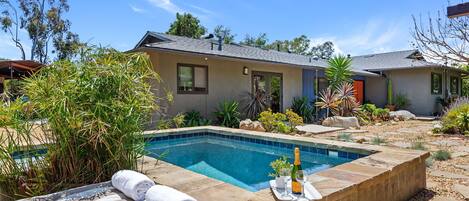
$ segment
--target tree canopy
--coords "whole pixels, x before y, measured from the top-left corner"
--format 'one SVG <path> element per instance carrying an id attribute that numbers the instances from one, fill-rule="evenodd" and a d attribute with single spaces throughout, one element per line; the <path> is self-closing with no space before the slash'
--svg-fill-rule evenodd
<path id="1" fill-rule="evenodd" d="M 20 38 L 19 34 L 21 30 L 25 30 L 28 34 L 29 38 L 31 42 L 30 59 L 38 61 L 42 63 L 46 63 L 50 61 L 50 52 L 56 54 L 56 59 L 72 58 L 77 52 L 78 46 L 85 45 L 79 41 L 78 35 L 70 31 L 71 24 L 69 20 L 63 18 L 64 13 L 68 12 L 70 8 L 66 0 L 50 0 L 46 1 L 24 0 L 19 0 L 14 4 L 8 0 L 0 0 L 0 7 L 1 11 L 0 18 L 1 29 L 8 34 L 15 45 L 21 53 L 21 59 L 26 60 L 25 44 Z"/>
<path id="2" fill-rule="evenodd" d="M 165 33 L 179 36 L 183 36 L 193 38 L 199 38 L 205 34 L 206 32 L 206 28 L 200 24 L 200 22 L 198 18 L 189 13 L 184 13 L 182 14 L 176 13 L 176 20 L 172 23 L 171 24 L 169 30 Z"/>
<path id="3" fill-rule="evenodd" d="M 266 48 L 268 44 L 268 40 L 267 35 L 266 33 L 261 33 L 257 36 L 252 36 L 248 34 L 247 33 L 243 41 L 240 42 L 240 44 L 256 47 L 262 48 Z"/>
<path id="4" fill-rule="evenodd" d="M 231 33 L 231 29 L 222 25 L 217 25 L 214 29 L 214 31 L 213 32 L 215 36 L 220 37 L 222 38 L 225 44 L 227 44 L 234 43 L 235 41 L 234 39 L 235 37 L 236 36 Z"/>

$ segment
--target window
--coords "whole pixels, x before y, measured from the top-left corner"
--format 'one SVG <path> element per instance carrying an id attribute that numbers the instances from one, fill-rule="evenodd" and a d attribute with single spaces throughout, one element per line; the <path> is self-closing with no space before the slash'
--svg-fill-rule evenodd
<path id="1" fill-rule="evenodd" d="M 450 79 L 450 91 L 451 95 L 458 95 L 459 93 L 459 81 L 458 77 L 455 77 L 451 76 Z"/>
<path id="2" fill-rule="evenodd" d="M 208 94 L 208 68 L 207 66 L 188 64 L 178 64 L 177 73 L 177 89 L 178 93 L 183 94 Z"/>
<path id="3" fill-rule="evenodd" d="M 431 93 L 434 94 L 441 94 L 442 92 L 442 74 L 436 73 L 431 73 Z"/>
<path id="4" fill-rule="evenodd" d="M 321 94 L 326 88 L 327 90 L 328 84 L 328 82 L 326 78 L 318 78 L 317 83 L 317 90 L 318 90 L 317 92 L 318 96 L 320 92 Z"/>

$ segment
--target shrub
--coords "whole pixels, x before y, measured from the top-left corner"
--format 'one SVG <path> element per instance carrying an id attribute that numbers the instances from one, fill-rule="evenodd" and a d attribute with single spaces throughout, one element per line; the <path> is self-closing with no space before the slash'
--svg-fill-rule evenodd
<path id="1" fill-rule="evenodd" d="M 395 99 L 395 104 L 398 110 L 406 109 L 406 108 L 410 106 L 410 101 L 405 94 L 397 94 L 394 99 Z"/>
<path id="2" fill-rule="evenodd" d="M 217 110 L 214 114 L 216 115 L 217 121 L 218 121 L 220 125 L 227 127 L 235 128 L 239 126 L 240 118 L 239 119 L 240 114 L 238 110 L 239 103 L 235 101 L 223 101 L 219 106 Z"/>
<path id="3" fill-rule="evenodd" d="M 339 102 L 338 111 L 335 113 L 332 111 L 334 115 L 339 116 L 352 116 L 356 110 L 356 109 L 360 108 L 354 95 L 355 92 L 352 84 L 347 82 L 343 82 L 345 83 L 340 84 L 337 90 L 338 98 Z"/>
<path id="4" fill-rule="evenodd" d="M 319 101 L 318 101 L 314 104 L 321 109 L 325 109 L 326 111 L 326 117 L 329 117 L 330 112 L 331 113 L 335 114 L 338 113 L 340 103 L 339 96 L 336 91 L 329 87 L 328 88 L 321 92 L 320 91 L 319 97 Z"/>
<path id="5" fill-rule="evenodd" d="M 292 132 L 293 130 L 294 129 L 283 122 L 277 122 L 277 127 L 276 131 L 278 131 L 280 133 L 285 133 L 287 134 Z"/>
<path id="6" fill-rule="evenodd" d="M 339 140 L 348 142 L 352 140 L 352 135 L 348 133 L 340 133 L 337 137 Z"/>
<path id="7" fill-rule="evenodd" d="M 292 104 L 292 110 L 303 118 L 304 122 L 312 122 L 314 118 L 313 114 L 314 112 L 314 108 L 309 102 L 307 98 L 307 97 L 302 96 L 304 97 L 295 97 Z"/>
<path id="8" fill-rule="evenodd" d="M 390 116 L 390 110 L 386 108 L 385 109 L 381 108 L 378 108 L 374 110 L 372 114 L 373 119 L 378 120 L 386 121 L 389 120 Z"/>
<path id="9" fill-rule="evenodd" d="M 127 54 L 107 49 L 85 50 L 83 54 L 76 62 L 66 61 L 58 61 L 42 69 L 31 77 L 25 80 L 24 91 L 30 100 L 29 104 L 34 106 L 32 111 L 25 105 L 17 106 L 9 105 L 0 121 L 6 130 L 2 128 L 0 136 L 8 136 L 10 140 L 0 142 L 0 163 L 2 167 L 0 173 L 0 183 L 2 190 L 15 197 L 30 196 L 47 193 L 69 187 L 99 182 L 108 181 L 115 172 L 122 169 L 137 169 L 137 159 L 143 155 L 144 149 L 143 129 L 150 118 L 151 113 L 158 108 L 152 90 L 151 82 L 159 78 L 153 70 L 148 56 L 142 53 L 133 53 Z M 32 146 L 33 142 L 37 143 L 37 137 L 47 150 L 43 158 L 26 158 L 27 163 L 17 163 L 12 159 L 11 154 L 20 150 L 28 153 L 36 153 L 36 146 Z M 47 125 L 36 125 L 27 120 L 19 120 L 16 113 L 35 113 L 42 119 L 47 119 Z M 15 168 L 14 172 L 5 171 L 5 164 Z"/>
<path id="10" fill-rule="evenodd" d="M 175 128 L 180 128 L 185 126 L 185 116 L 186 115 L 178 113 L 180 114 L 178 114 L 172 118 L 172 122 Z"/>
<path id="11" fill-rule="evenodd" d="M 447 160 L 451 158 L 451 156 L 450 152 L 449 152 L 445 150 L 439 150 L 435 152 L 432 155 L 432 157 L 434 160 L 443 161 Z"/>
<path id="12" fill-rule="evenodd" d="M 186 112 L 184 115 L 184 125 L 188 127 L 204 126 L 212 124 L 211 123 L 211 121 L 201 116 L 200 112 L 193 110 L 192 111 Z"/>
<path id="13" fill-rule="evenodd" d="M 157 123 L 157 129 L 160 130 L 174 128 L 180 128 L 185 126 L 185 115 L 183 114 L 177 114 L 177 115 L 170 119 L 160 119 Z"/>
<path id="14" fill-rule="evenodd" d="M 441 131 L 445 133 L 457 133 L 464 134 L 464 133 L 469 131 L 469 103 L 464 103 L 460 104 L 455 104 L 451 106 L 450 107 L 445 113 L 442 118 L 442 126 Z"/>
<path id="15" fill-rule="evenodd" d="M 415 141 L 413 142 L 412 143 L 411 148 L 417 150 L 425 150 L 427 149 L 422 141 Z"/>
<path id="16" fill-rule="evenodd" d="M 372 144 L 376 145 L 380 145 L 381 144 L 386 143 L 386 142 L 385 138 L 381 138 L 380 136 L 374 136 L 376 137 L 372 138 Z"/>
<path id="17" fill-rule="evenodd" d="M 259 116 L 260 116 L 259 120 L 262 124 L 264 128 L 265 128 L 267 132 L 278 131 L 278 126 L 279 122 L 283 122 L 283 121 L 287 120 L 286 115 L 281 113 L 273 113 L 271 109 L 269 108 L 268 110 L 261 112 Z"/>
<path id="18" fill-rule="evenodd" d="M 303 125 L 303 118 L 298 115 L 298 114 L 294 112 L 290 109 L 287 109 L 285 114 L 291 129 L 289 130 L 293 131 L 296 130 L 296 126 L 301 125 Z"/>

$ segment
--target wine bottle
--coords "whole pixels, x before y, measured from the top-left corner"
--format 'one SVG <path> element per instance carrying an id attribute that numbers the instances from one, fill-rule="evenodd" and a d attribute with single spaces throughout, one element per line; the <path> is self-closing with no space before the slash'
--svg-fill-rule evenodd
<path id="1" fill-rule="evenodd" d="M 294 163 L 291 174 L 292 184 L 292 193 L 297 194 L 301 194 L 302 192 L 302 186 L 299 180 L 303 180 L 303 171 L 301 166 L 300 155 L 300 151 L 298 147 L 297 146 L 294 150 Z"/>

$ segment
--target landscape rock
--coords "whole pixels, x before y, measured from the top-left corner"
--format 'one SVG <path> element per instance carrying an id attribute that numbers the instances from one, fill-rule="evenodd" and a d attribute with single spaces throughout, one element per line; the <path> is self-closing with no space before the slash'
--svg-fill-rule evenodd
<path id="1" fill-rule="evenodd" d="M 436 170 L 432 170 L 430 173 L 430 175 L 437 177 L 441 177 L 449 179 L 469 179 L 469 177 L 464 175 L 458 174 L 453 173 L 444 171 Z"/>
<path id="2" fill-rule="evenodd" d="M 460 143 L 456 141 L 452 140 L 439 140 L 441 141 L 430 142 L 430 144 L 438 146 L 456 146 L 460 145 Z"/>
<path id="3" fill-rule="evenodd" d="M 403 120 L 409 120 L 417 118 L 415 117 L 417 116 L 412 113 L 406 110 L 399 110 L 397 111 L 391 111 L 389 114 L 391 118 L 397 118 Z"/>
<path id="4" fill-rule="evenodd" d="M 455 191 L 460 193 L 466 200 L 469 199 L 469 187 L 464 185 L 456 184 L 455 184 L 452 189 Z"/>
<path id="5" fill-rule="evenodd" d="M 240 129 L 256 131 L 263 132 L 267 131 L 265 129 L 259 121 L 253 121 L 249 119 L 245 119 L 247 120 L 240 121 L 239 127 Z"/>
<path id="6" fill-rule="evenodd" d="M 360 127 L 358 119 L 355 117 L 347 117 L 336 116 L 332 117 L 329 117 L 325 119 L 322 123 L 323 126 L 336 127 L 344 128 L 348 128 L 353 127 L 358 128 Z"/>

